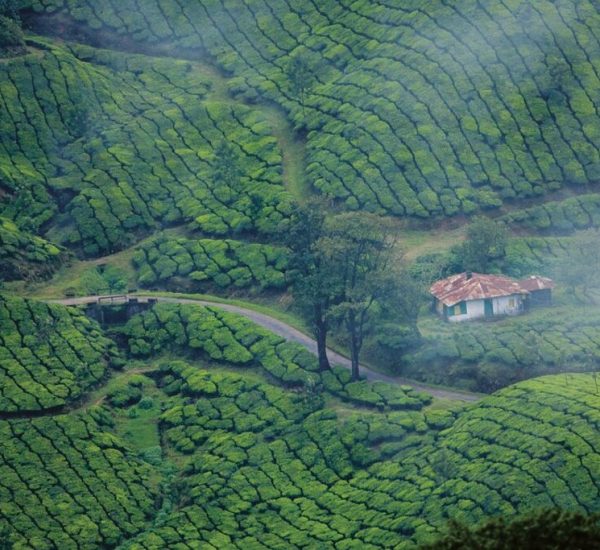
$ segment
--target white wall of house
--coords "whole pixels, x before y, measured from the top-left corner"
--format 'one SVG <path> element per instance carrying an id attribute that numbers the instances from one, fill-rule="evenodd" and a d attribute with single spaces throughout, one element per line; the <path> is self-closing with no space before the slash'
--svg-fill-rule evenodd
<path id="1" fill-rule="evenodd" d="M 505 296 L 493 299 L 493 311 L 494 315 L 517 315 L 523 311 L 523 296 L 518 294 L 509 296 Z"/>
<path id="2" fill-rule="evenodd" d="M 522 295 L 517 294 L 509 296 L 505 296 L 491 299 L 492 303 L 494 316 L 507 315 L 517 315 L 523 312 L 524 300 Z M 456 314 L 447 316 L 448 321 L 453 322 L 458 322 L 485 317 L 485 300 L 472 300 L 466 302 L 466 314 L 459 313 L 460 309 L 459 305 L 454 306 Z M 443 315 L 443 309 L 439 309 L 441 304 L 438 300 L 438 312 Z M 454 308 L 448 308 L 451 310 Z"/>
<path id="3" fill-rule="evenodd" d="M 448 321 L 453 322 L 458 322 L 473 319 L 479 318 L 484 316 L 484 300 L 472 300 L 467 302 L 466 301 L 467 309 L 466 314 L 450 315 L 447 317 Z"/>

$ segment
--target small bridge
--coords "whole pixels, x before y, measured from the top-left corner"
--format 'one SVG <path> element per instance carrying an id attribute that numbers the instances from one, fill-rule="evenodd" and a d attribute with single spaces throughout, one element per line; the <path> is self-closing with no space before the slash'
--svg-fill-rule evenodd
<path id="1" fill-rule="evenodd" d="M 103 325 L 124 323 L 133 316 L 150 308 L 157 302 L 157 298 L 147 297 L 134 297 L 127 294 L 121 295 L 89 296 L 81 298 L 73 298 L 59 301 L 64 305 L 71 306 L 86 306 L 86 315 L 96 320 Z"/>

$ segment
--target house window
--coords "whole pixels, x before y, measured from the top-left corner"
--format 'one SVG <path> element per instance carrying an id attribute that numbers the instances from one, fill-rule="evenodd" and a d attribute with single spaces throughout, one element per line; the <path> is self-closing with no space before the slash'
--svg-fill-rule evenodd
<path id="1" fill-rule="evenodd" d="M 452 309 L 452 315 L 458 315 L 465 314 L 467 313 L 467 309 L 466 302 L 459 302 L 461 303 L 455 305 Z"/>
<path id="2" fill-rule="evenodd" d="M 508 304 L 509 308 L 514 309 L 515 307 L 515 299 L 513 298 L 509 298 Z"/>

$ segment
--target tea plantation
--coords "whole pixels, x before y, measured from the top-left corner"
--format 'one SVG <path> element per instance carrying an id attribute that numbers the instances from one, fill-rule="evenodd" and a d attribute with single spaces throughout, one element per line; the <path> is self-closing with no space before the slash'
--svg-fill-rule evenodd
<path id="1" fill-rule="evenodd" d="M 307 174 L 317 189 L 344 202 L 348 208 L 368 208 L 408 217 L 446 216 L 497 207 L 509 200 L 540 196 L 565 187 L 576 190 L 595 181 L 600 163 L 598 121 L 599 42 L 597 30 L 600 20 L 596 3 L 590 0 L 575 3 L 568 1 L 445 2 L 437 0 L 397 2 L 338 1 L 302 2 L 286 0 L 229 3 L 173 0 L 144 2 L 144 18 L 134 15 L 136 2 L 31 0 L 24 3 L 40 14 L 52 14 L 66 28 L 84 26 L 89 35 L 116 42 L 124 36 L 143 46 L 168 44 L 183 51 L 194 49 L 207 52 L 231 75 L 230 90 L 247 101 L 265 97 L 282 105 L 296 125 L 307 132 Z M 300 66 L 304 77 L 300 83 L 289 72 Z"/>
<path id="2" fill-rule="evenodd" d="M 189 222 L 198 229 L 215 234 L 248 231 L 272 233 L 287 215 L 290 199 L 281 183 L 281 155 L 263 114 L 244 105 L 209 96 L 214 83 L 189 62 L 132 56 L 80 46 L 59 45 L 40 40 L 31 54 L 8 61 L 0 66 L 0 86 L 2 137 L 0 148 L 0 173 L 5 191 L 14 195 L 11 201 L 0 203 L 0 213 L 23 227 L 47 231 L 53 238 L 90 256 L 119 250 L 160 225 Z M 228 148 L 230 161 L 241 175 L 225 182 L 214 151 Z"/>
<path id="3" fill-rule="evenodd" d="M 595 0 L 120 0 L 0 0 L 0 27 L 19 36 L 18 49 L 0 39 L 0 550 L 324 549 L 361 550 L 417 548 L 434 542 L 454 520 L 474 528 L 499 515 L 507 523 L 552 509 L 593 517 L 600 512 L 600 291 L 596 243 L 600 226 L 600 3 Z M 487 216 L 499 244 L 480 265 L 514 276 L 545 275 L 555 279 L 554 306 L 496 322 L 447 323 L 427 312 L 427 286 L 447 272 L 473 270 L 460 255 L 477 215 Z M 373 249 L 361 232 L 370 265 L 356 268 L 335 223 L 346 210 L 370 211 L 385 235 Z M 294 326 L 328 327 L 328 346 L 362 348 L 362 377 L 354 381 L 343 357 L 329 352 L 332 368 L 312 354 Z M 127 303 L 100 316 L 102 302 L 85 308 L 99 294 L 128 294 Z M 302 302 L 301 291 L 327 294 L 330 303 L 320 309 Z M 315 272 L 324 266 L 356 275 L 325 280 Z M 371 268 L 391 249 L 384 275 Z M 380 297 L 370 287 L 375 281 L 390 293 Z M 298 229 L 303 216 L 314 224 Z M 358 322 L 365 332 L 349 335 Z"/>
<path id="4" fill-rule="evenodd" d="M 168 547 L 247 548 L 280 548 L 302 546 L 329 548 L 411 548 L 433 539 L 451 517 L 471 524 L 497 514 L 509 516 L 555 506 L 590 513 L 600 510 L 600 396 L 591 373 L 549 376 L 518 383 L 463 409 L 428 408 L 429 399 L 410 390 L 393 392 L 380 384 L 363 383 L 363 395 L 379 394 L 379 402 L 353 399 L 347 386 L 329 387 L 323 374 L 315 370 L 317 359 L 234 315 L 209 308 L 161 304 L 131 320 L 125 328 L 131 354 L 146 356 L 155 366 L 145 374 L 116 373 L 95 402 L 66 415 L 0 420 L 3 445 L 0 454 L 0 530 L 13 547 L 158 549 Z M 141 434 L 140 419 L 158 431 L 157 445 Z M 168 333 L 183 323 L 186 340 L 175 341 Z M 56 315 L 71 315 L 63 306 L 51 306 Z M 119 399 L 135 387 L 140 389 L 132 399 Z M 43 307 L 31 301 L 29 308 Z"/>

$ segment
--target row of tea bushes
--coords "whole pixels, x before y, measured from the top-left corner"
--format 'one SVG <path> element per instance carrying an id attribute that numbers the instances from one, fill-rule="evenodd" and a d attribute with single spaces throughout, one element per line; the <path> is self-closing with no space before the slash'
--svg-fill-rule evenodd
<path id="1" fill-rule="evenodd" d="M 90 388 L 101 381 L 110 365 L 118 366 L 123 364 L 113 341 L 105 337 L 96 323 L 77 310 L 58 305 L 49 305 L 39 302 L 0 294 L 0 412 L 37 411 L 64 406 L 83 396 Z"/>
<path id="2" fill-rule="evenodd" d="M 288 261 L 287 251 L 284 247 L 230 240 L 201 239 L 195 240 L 181 238 L 175 239 L 162 237 L 143 244 L 134 254 L 133 261 L 138 270 L 138 281 L 140 285 L 148 287 L 158 282 L 167 282 L 174 277 L 186 278 L 201 284 L 205 282 L 212 283 L 221 288 L 245 288 L 252 287 L 261 290 L 282 288 L 286 285 L 285 272 Z"/>
<path id="3" fill-rule="evenodd" d="M 342 367 L 336 367 L 320 374 L 316 357 L 300 344 L 287 342 L 282 338 L 235 314 L 222 311 L 215 307 L 207 307 L 191 304 L 165 304 L 158 303 L 150 310 L 131 319 L 123 329 L 132 356 L 144 357 L 169 351 L 184 351 L 201 353 L 213 360 L 225 362 L 244 367 L 259 367 L 266 373 L 282 384 L 291 387 L 313 387 L 324 390 L 354 404 L 374 407 L 396 409 L 412 408 L 419 409 L 431 401 L 431 397 L 407 387 L 397 387 L 382 382 L 370 383 L 364 380 L 352 382 L 349 371 Z"/>
<path id="4" fill-rule="evenodd" d="M 516 229 L 523 229 L 533 232 L 547 232 L 554 235 L 561 234 L 570 234 L 578 230 L 600 227 L 600 194 L 591 193 L 568 198 L 561 201 L 552 201 L 525 209 L 512 212 L 500 218 L 510 227 Z"/>

